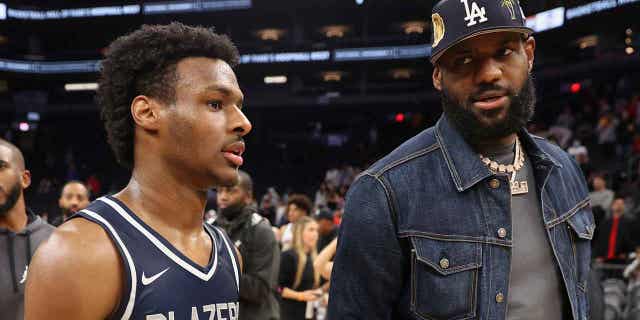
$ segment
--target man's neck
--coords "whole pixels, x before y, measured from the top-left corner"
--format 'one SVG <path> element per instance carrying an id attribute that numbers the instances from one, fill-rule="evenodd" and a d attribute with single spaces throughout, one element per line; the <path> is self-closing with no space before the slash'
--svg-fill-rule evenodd
<path id="1" fill-rule="evenodd" d="M 128 185 L 114 196 L 122 201 L 146 223 L 154 227 L 178 229 L 185 233 L 196 233 L 202 231 L 203 215 L 207 199 L 205 191 L 196 190 L 193 186 L 188 185 L 169 174 L 165 170 L 150 168 L 134 169 Z"/>
<path id="2" fill-rule="evenodd" d="M 21 195 L 20 198 L 16 204 L 13 208 L 9 210 L 5 216 L 0 218 L 0 228 L 4 228 L 9 230 L 15 233 L 22 231 L 27 226 L 28 222 L 28 218 L 25 205 Z"/>
<path id="3" fill-rule="evenodd" d="M 472 147 L 475 151 L 484 154 L 491 154 L 502 149 L 510 147 L 515 144 L 517 135 L 515 133 L 504 137 L 482 141 L 474 143 Z"/>

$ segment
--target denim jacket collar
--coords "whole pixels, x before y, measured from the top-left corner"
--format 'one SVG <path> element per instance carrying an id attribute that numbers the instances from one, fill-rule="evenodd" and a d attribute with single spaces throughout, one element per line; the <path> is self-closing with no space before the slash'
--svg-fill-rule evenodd
<path id="1" fill-rule="evenodd" d="M 435 135 L 443 153 L 444 158 L 447 165 L 456 188 L 460 192 L 465 191 L 493 174 L 482 162 L 477 154 L 464 139 L 462 136 L 448 120 L 444 113 L 435 125 Z M 542 150 L 533 137 L 523 128 L 518 134 L 534 166 L 545 165 L 553 165 L 558 167 L 562 167 L 558 161 Z"/>

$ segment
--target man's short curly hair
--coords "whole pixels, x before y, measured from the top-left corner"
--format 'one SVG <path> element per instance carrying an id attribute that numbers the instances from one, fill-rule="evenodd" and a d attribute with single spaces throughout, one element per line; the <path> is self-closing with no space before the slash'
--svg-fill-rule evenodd
<path id="1" fill-rule="evenodd" d="M 175 84 L 177 80 L 176 65 L 182 59 L 190 57 L 206 57 L 223 60 L 234 68 L 239 62 L 238 50 L 227 36 L 214 33 L 212 29 L 189 26 L 176 22 L 166 25 L 144 25 L 139 29 L 112 42 L 102 63 L 101 75 L 97 95 L 97 102 L 102 108 L 102 118 L 105 123 L 108 141 L 112 148 L 119 163 L 129 169 L 133 167 L 134 122 L 130 112 L 131 101 L 138 95 L 144 95 L 158 99 L 166 103 L 173 103 L 175 99 Z"/>
<path id="2" fill-rule="evenodd" d="M 292 194 L 288 197 L 288 201 L 287 206 L 294 204 L 300 209 L 303 211 L 305 211 L 308 216 L 312 213 L 313 205 L 311 199 L 307 196 L 303 194 Z"/>

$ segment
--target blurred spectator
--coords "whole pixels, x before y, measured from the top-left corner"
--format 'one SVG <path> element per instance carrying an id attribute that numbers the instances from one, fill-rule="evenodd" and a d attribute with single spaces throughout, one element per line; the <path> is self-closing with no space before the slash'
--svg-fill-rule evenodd
<path id="1" fill-rule="evenodd" d="M 60 214 L 52 218 L 50 223 L 54 226 L 57 227 L 63 223 L 76 212 L 85 208 L 89 205 L 89 192 L 85 185 L 82 182 L 74 180 L 66 183 L 63 188 L 58 202 L 60 210 Z"/>
<path id="2" fill-rule="evenodd" d="M 294 246 L 290 249 L 282 252 L 279 282 L 282 296 L 281 305 L 281 320 L 297 320 L 312 319 L 314 315 L 310 315 L 307 311 L 310 302 L 318 300 L 322 295 L 322 291 L 317 289 L 320 283 L 320 273 L 314 270 L 313 263 L 317 255 L 318 225 L 312 218 L 304 216 L 299 218 L 295 223 L 293 240 Z"/>
<path id="3" fill-rule="evenodd" d="M 280 228 L 280 240 L 282 247 L 282 251 L 288 250 L 292 247 L 293 235 L 293 224 L 302 217 L 310 215 L 312 208 L 311 200 L 306 195 L 298 194 L 294 194 L 289 196 L 287 208 L 287 219 L 290 222 Z"/>
<path id="4" fill-rule="evenodd" d="M 24 293 L 29 264 L 32 256 L 40 244 L 50 236 L 54 228 L 42 220 L 25 205 L 24 191 L 31 183 L 31 173 L 26 169 L 22 153 L 12 144 L 0 138 L 0 262 L 0 313 L 0 318 L 4 320 L 22 320 L 24 316 Z"/>
<path id="5" fill-rule="evenodd" d="M 96 196 L 101 194 L 101 183 L 97 176 L 93 173 L 87 180 L 87 185 L 92 195 Z"/>
<path id="6" fill-rule="evenodd" d="M 314 267 L 317 272 L 319 272 L 322 277 L 327 280 L 330 280 L 333 264 L 333 259 L 335 255 L 337 246 L 337 238 L 336 238 L 330 242 L 318 255 L 318 256 L 314 262 Z"/>
<path id="7" fill-rule="evenodd" d="M 591 202 L 592 207 L 599 206 L 607 211 L 611 206 L 614 196 L 613 191 L 607 189 L 606 182 L 602 175 L 598 175 L 593 178 L 592 184 L 593 186 L 593 191 L 589 194 Z"/>
<path id="8" fill-rule="evenodd" d="M 563 111 L 557 118 L 555 124 L 556 126 L 565 128 L 569 129 L 572 128 L 575 122 L 575 118 L 573 114 L 571 106 L 567 105 L 563 110 Z"/>
<path id="9" fill-rule="evenodd" d="M 316 208 L 321 209 L 326 208 L 327 206 L 327 198 L 330 191 L 328 186 L 326 182 L 322 182 L 318 191 L 316 192 L 314 200 L 314 204 Z"/>
<path id="10" fill-rule="evenodd" d="M 584 175 L 588 179 L 591 175 L 593 171 L 590 162 L 589 155 L 587 147 L 582 145 L 578 140 L 574 140 L 573 146 L 568 149 L 568 153 L 573 156 L 574 156 Z"/>
<path id="11" fill-rule="evenodd" d="M 617 119 L 613 116 L 609 114 L 606 114 L 600 117 L 596 130 L 598 135 L 598 143 L 601 147 L 602 152 L 607 155 L 613 155 L 615 150 L 616 136 L 616 132 L 618 124 Z"/>
<path id="12" fill-rule="evenodd" d="M 253 183 L 251 178 L 246 172 L 239 170 L 239 181 L 237 185 L 230 187 L 219 187 L 217 193 L 217 200 L 219 212 L 214 224 L 223 228 L 227 233 L 238 249 L 242 258 L 244 269 L 240 279 L 240 320 L 267 320 L 278 319 L 280 313 L 278 301 L 275 294 L 277 286 L 280 258 L 279 247 L 270 224 L 267 219 L 258 214 L 253 202 Z"/>
<path id="13" fill-rule="evenodd" d="M 323 210 L 317 215 L 316 219 L 318 223 L 319 238 L 317 250 L 320 251 L 324 249 L 331 241 L 337 237 L 337 229 L 333 221 L 334 217 L 332 213 L 325 210 Z"/>
<path id="14" fill-rule="evenodd" d="M 627 254 L 633 252 L 635 248 L 635 244 L 633 240 L 633 228 L 632 221 L 624 217 L 625 209 L 625 203 L 623 198 L 616 198 L 611 205 L 611 217 L 605 220 L 600 227 L 601 229 L 597 239 L 595 239 L 594 249 L 593 253 L 597 262 L 618 263 L 626 263 Z"/>
<path id="15" fill-rule="evenodd" d="M 283 215 L 278 216 L 278 206 L 280 201 L 280 197 L 273 187 L 269 187 L 266 192 L 263 196 L 260 202 L 260 214 L 269 220 L 272 226 L 279 226 L 279 222 Z"/>

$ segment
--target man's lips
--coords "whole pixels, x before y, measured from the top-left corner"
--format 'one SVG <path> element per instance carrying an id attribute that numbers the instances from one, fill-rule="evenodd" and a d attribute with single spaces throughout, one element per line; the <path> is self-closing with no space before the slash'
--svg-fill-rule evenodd
<path id="1" fill-rule="evenodd" d="M 473 106 L 479 109 L 486 110 L 490 110 L 498 108 L 504 106 L 507 102 L 508 98 L 506 92 L 500 91 L 490 90 L 492 91 L 487 91 L 481 94 L 476 96 L 472 98 Z"/>
<path id="2" fill-rule="evenodd" d="M 230 162 L 239 167 L 243 164 L 243 160 L 242 155 L 245 150 L 245 146 L 244 142 L 240 141 L 231 144 L 225 147 L 222 151 L 225 158 Z"/>
<path id="3" fill-rule="evenodd" d="M 489 99 L 477 101 L 473 103 L 474 107 L 484 110 L 490 110 L 498 108 L 504 106 L 506 103 L 508 98 L 505 95 L 501 97 L 489 98 Z"/>

